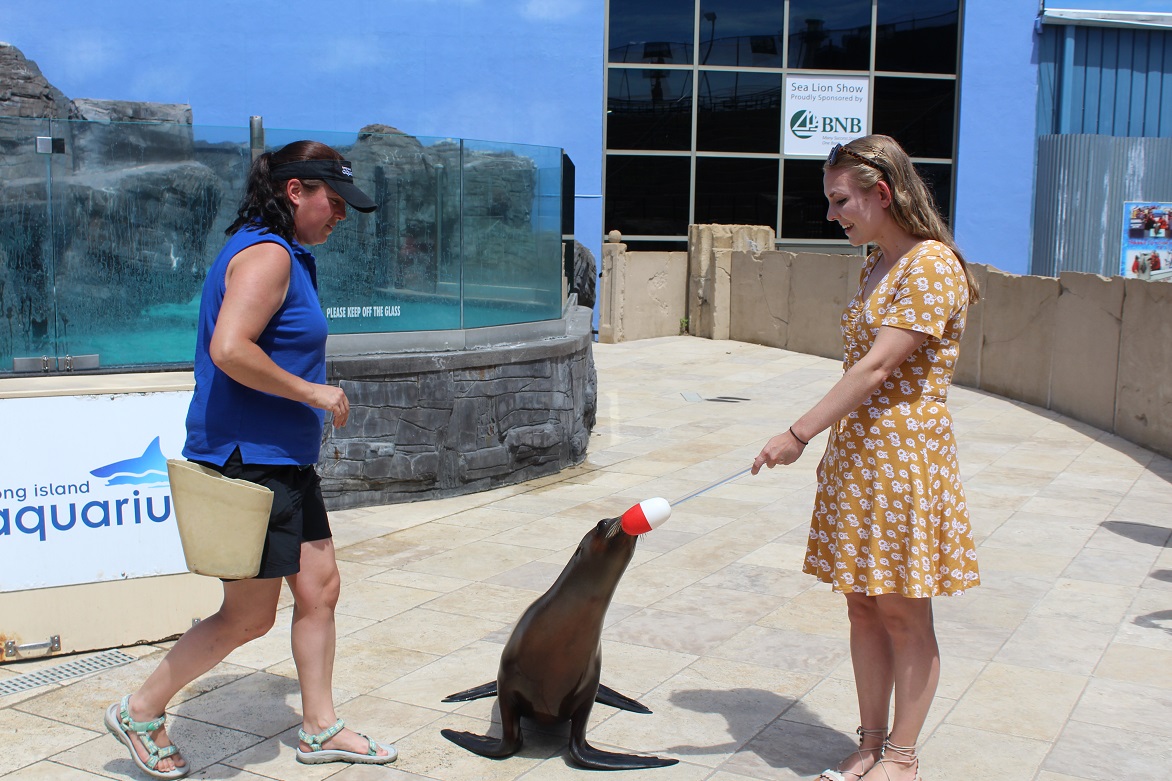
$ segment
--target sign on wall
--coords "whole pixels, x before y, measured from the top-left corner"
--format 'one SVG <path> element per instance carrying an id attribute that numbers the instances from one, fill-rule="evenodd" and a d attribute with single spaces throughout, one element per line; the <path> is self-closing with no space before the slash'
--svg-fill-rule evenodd
<path id="1" fill-rule="evenodd" d="M 5 445 L 0 461 L 0 592 L 4 592 L 186 572 L 166 470 L 166 458 L 179 457 L 185 438 L 185 421 L 191 391 L 136 394 L 0 399 L 5 421 Z"/>
<path id="2" fill-rule="evenodd" d="M 1172 203 L 1160 202 L 1124 202 L 1124 212 L 1120 275 L 1125 277 L 1158 280 L 1172 277 Z"/>
<path id="3" fill-rule="evenodd" d="M 868 134 L 869 86 L 867 77 L 845 76 L 787 76 L 785 86 L 784 142 L 783 151 L 786 156 L 826 157 L 833 146 Z"/>

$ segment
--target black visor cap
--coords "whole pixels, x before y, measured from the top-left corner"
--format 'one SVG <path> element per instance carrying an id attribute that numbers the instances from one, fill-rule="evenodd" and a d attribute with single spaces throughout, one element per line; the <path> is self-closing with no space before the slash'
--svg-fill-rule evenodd
<path id="1" fill-rule="evenodd" d="M 346 201 L 349 206 L 360 212 L 367 213 L 373 212 L 377 207 L 376 202 L 355 185 L 350 161 L 341 160 L 307 160 L 281 164 L 273 167 L 271 175 L 274 181 L 283 181 L 291 179 L 319 179 L 327 182 L 334 191 Z"/>

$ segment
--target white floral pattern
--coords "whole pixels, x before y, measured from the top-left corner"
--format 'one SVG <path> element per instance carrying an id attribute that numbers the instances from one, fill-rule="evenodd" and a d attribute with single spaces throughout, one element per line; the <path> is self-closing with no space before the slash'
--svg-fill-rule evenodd
<path id="1" fill-rule="evenodd" d="M 818 490 L 803 570 L 832 585 L 835 591 L 875 595 L 893 593 L 916 598 L 961 593 L 980 581 L 947 400 L 970 296 L 962 264 L 948 247 L 936 241 L 923 241 L 901 258 L 865 301 L 863 297 L 869 275 L 877 263 L 878 253 L 870 255 L 861 273 L 859 289 L 843 314 L 844 371 L 854 365 L 871 347 L 882 325 L 928 333 L 929 338 L 858 408 L 831 428 L 827 448 L 818 468 Z"/>

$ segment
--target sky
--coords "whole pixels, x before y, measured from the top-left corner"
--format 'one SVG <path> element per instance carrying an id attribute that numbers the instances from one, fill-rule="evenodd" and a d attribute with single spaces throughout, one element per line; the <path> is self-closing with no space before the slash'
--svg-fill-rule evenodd
<path id="1" fill-rule="evenodd" d="M 262 115 L 266 128 L 353 132 L 370 123 L 388 124 L 412 135 L 474 139 L 563 147 L 577 168 L 578 238 L 598 253 L 601 234 L 601 139 L 603 44 L 602 3 L 597 0 L 357 0 L 344 4 L 301 0 L 186 3 L 133 0 L 4 0 L 0 5 L 0 39 L 17 47 L 69 98 L 117 99 L 191 104 L 195 124 L 247 127 L 249 115 Z"/>

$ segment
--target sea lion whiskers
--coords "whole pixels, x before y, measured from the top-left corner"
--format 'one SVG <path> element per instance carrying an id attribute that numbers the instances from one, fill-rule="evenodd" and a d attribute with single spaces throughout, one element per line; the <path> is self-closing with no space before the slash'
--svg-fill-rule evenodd
<path id="1" fill-rule="evenodd" d="M 614 518 L 609 520 L 609 525 L 606 531 L 604 539 L 609 540 L 615 536 L 619 532 L 623 531 L 622 529 L 621 518 Z"/>

